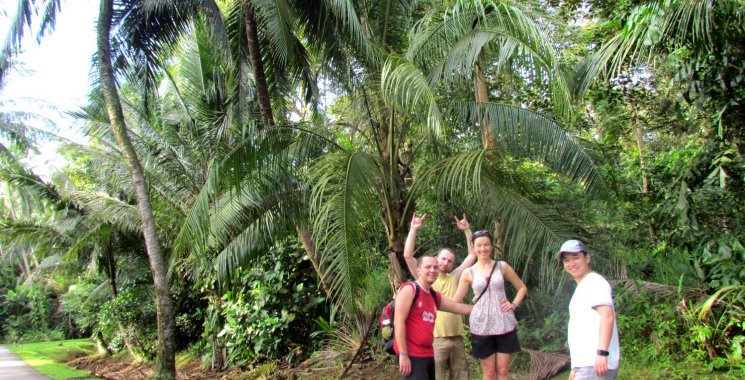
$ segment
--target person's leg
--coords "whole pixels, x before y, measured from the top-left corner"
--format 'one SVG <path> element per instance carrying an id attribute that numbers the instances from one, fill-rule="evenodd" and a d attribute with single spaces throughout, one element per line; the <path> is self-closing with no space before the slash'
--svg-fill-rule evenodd
<path id="1" fill-rule="evenodd" d="M 521 350 L 516 329 L 508 333 L 496 337 L 497 352 L 496 365 L 497 366 L 496 371 L 498 380 L 507 380 L 508 378 L 510 362 L 512 354 L 520 352 Z"/>
<path id="2" fill-rule="evenodd" d="M 511 354 L 501 353 L 496 353 L 496 372 L 498 380 L 507 380 L 508 378 Z"/>
<path id="3" fill-rule="evenodd" d="M 452 351 L 451 342 L 448 338 L 439 338 L 435 337 L 433 344 L 435 367 L 435 376 L 436 380 L 447 380 L 447 374 L 449 367 L 449 360 Z"/>
<path id="4" fill-rule="evenodd" d="M 452 347 L 449 360 L 450 364 L 450 380 L 469 380 L 470 378 L 466 357 L 466 353 L 464 341 L 462 337 L 456 337 L 452 338 L 451 337 Z"/>
<path id="5" fill-rule="evenodd" d="M 428 380 L 436 380 L 435 375 L 435 362 L 433 357 L 429 357 L 427 361 L 427 368 Z"/>
<path id="6" fill-rule="evenodd" d="M 483 378 L 485 380 L 491 380 L 495 378 L 496 372 L 496 361 L 497 355 L 496 353 L 486 357 L 488 358 L 481 359 L 481 363 Z"/>

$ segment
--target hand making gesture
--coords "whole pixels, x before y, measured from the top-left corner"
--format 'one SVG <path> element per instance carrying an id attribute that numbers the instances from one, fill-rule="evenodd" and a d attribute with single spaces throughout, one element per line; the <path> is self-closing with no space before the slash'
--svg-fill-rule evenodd
<path id="1" fill-rule="evenodd" d="M 470 230 L 470 226 L 465 213 L 464 212 L 463 217 L 463 218 L 459 220 L 456 215 L 455 217 L 454 215 L 455 222 L 456 221 L 457 228 L 463 231 L 465 231 Z"/>
<path id="2" fill-rule="evenodd" d="M 416 212 L 415 212 L 412 218 L 410 229 L 415 230 L 421 227 L 422 224 L 427 214 L 425 213 L 418 217 L 417 218 Z"/>

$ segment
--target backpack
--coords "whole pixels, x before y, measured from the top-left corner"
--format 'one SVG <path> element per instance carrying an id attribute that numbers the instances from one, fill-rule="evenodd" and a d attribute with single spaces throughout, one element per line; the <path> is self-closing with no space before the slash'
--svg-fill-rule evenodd
<path id="1" fill-rule="evenodd" d="M 394 325 L 394 321 L 395 299 L 385 305 L 380 315 L 379 326 L 381 333 L 384 351 L 391 355 L 395 355 L 394 346 L 395 336 Z M 412 301 L 412 306 L 419 295 L 420 286 L 417 282 L 413 282 L 415 289 L 415 294 Z M 430 292 L 435 302 L 435 305 L 439 308 L 437 293 L 433 288 Z"/>

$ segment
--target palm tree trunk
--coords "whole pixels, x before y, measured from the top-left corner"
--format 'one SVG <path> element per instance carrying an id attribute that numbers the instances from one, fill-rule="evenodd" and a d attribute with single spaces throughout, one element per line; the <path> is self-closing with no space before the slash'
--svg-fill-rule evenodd
<path id="1" fill-rule="evenodd" d="M 255 16 L 255 11 L 251 1 L 246 1 L 244 9 L 249 57 L 253 70 L 258 100 L 263 122 L 265 128 L 270 128 L 274 126 L 273 116 L 270 98 L 258 37 L 258 28 Z"/>
<path id="2" fill-rule="evenodd" d="M 316 246 L 309 227 L 307 224 L 302 224 L 297 227 L 298 235 L 301 242 L 321 282 L 325 293 L 330 296 L 331 294 L 331 287 L 327 276 L 331 274 L 324 275 L 324 271 L 321 271 L 319 259 L 317 256 Z"/>
<path id="3" fill-rule="evenodd" d="M 166 264 L 160 249 L 155 223 L 143 171 L 133 146 L 127 134 L 123 112 L 117 90 L 111 60 L 110 33 L 113 13 L 113 0 L 101 0 L 97 34 L 98 64 L 105 103 L 114 135 L 124 158 L 131 176 L 136 195 L 150 267 L 153 278 L 156 300 L 158 335 L 159 348 L 154 377 L 159 379 L 176 377 L 175 357 L 175 340 L 174 331 L 175 323 L 173 306 L 170 294 Z"/>
<path id="4" fill-rule="evenodd" d="M 488 89 L 485 75 L 483 67 L 484 65 L 480 57 L 474 66 L 474 89 L 476 102 L 479 103 L 478 108 L 478 120 L 480 124 L 482 136 L 482 141 L 484 149 L 496 149 L 496 140 L 494 130 L 489 122 L 481 105 L 488 102 Z"/>

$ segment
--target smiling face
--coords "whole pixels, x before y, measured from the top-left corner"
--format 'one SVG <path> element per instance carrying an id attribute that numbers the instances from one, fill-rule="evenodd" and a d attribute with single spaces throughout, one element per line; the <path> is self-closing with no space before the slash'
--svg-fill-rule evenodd
<path id="1" fill-rule="evenodd" d="M 486 236 L 482 236 L 477 238 L 473 240 L 474 250 L 475 253 L 479 259 L 489 259 L 491 254 L 492 248 L 492 243 L 490 237 Z"/>
<path id="2" fill-rule="evenodd" d="M 448 273 L 452 271 L 454 267 L 455 256 L 453 252 L 448 249 L 442 249 L 437 257 L 439 271 L 443 273 Z"/>
<path id="3" fill-rule="evenodd" d="M 439 274 L 438 263 L 437 258 L 430 256 L 424 256 L 419 259 L 417 268 L 418 278 L 421 282 L 426 283 L 430 285 L 434 283 L 437 279 Z"/>
<path id="4" fill-rule="evenodd" d="M 591 260 L 589 255 L 583 252 L 578 252 L 574 253 L 566 252 L 562 254 L 562 261 L 565 271 L 573 277 L 577 283 L 587 274 L 590 272 L 590 262 Z"/>

